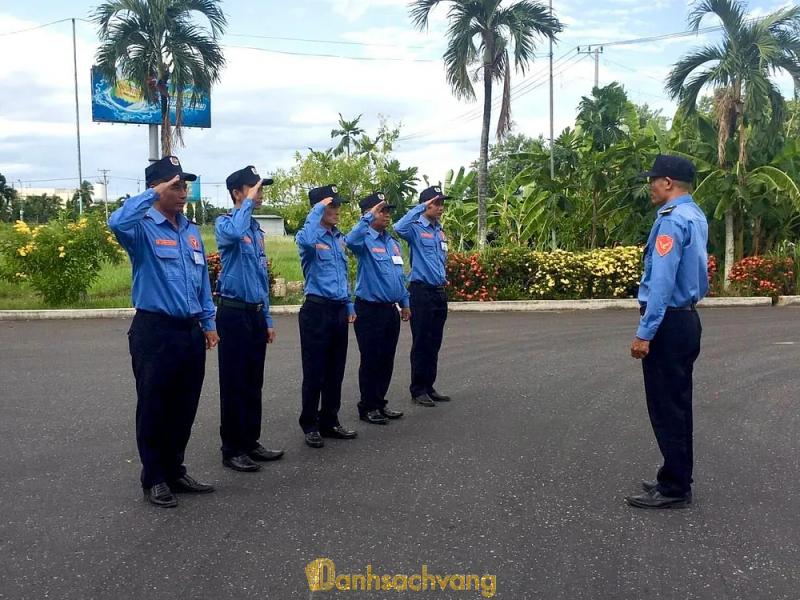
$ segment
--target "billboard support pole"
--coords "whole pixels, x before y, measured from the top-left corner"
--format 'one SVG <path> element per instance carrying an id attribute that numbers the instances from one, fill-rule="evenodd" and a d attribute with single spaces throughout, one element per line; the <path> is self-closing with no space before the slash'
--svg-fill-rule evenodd
<path id="1" fill-rule="evenodd" d="M 78 186 L 78 199 L 79 215 L 82 215 L 83 210 L 83 206 L 81 193 L 82 189 L 82 169 L 81 152 L 80 129 L 79 106 L 78 88 L 77 67 L 76 32 L 75 20 L 73 17 L 72 22 L 73 52 L 74 80 L 75 104 L 76 125 L 77 139 Z"/>
<path id="2" fill-rule="evenodd" d="M 149 158 L 150 162 L 155 162 L 159 160 L 159 144 L 158 125 L 151 124 L 147 127 L 149 127 Z"/>

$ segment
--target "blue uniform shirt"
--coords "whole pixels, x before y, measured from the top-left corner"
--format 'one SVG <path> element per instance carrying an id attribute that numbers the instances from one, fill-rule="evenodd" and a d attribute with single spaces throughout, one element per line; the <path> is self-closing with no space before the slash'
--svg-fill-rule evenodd
<path id="1" fill-rule="evenodd" d="M 402 256 L 399 243 L 385 231 L 380 233 L 370 226 L 375 217 L 372 213 L 366 213 L 345 239 L 347 246 L 358 258 L 356 293 L 357 297 L 370 302 L 391 303 L 398 303 L 404 308 L 409 308 L 409 296 L 405 284 Z"/>
<path id="2" fill-rule="evenodd" d="M 245 199 L 240 208 L 235 208 L 231 213 L 218 217 L 215 228 L 216 239 L 220 253 L 222 268 L 217 286 L 217 293 L 222 296 L 253 304 L 263 304 L 263 313 L 266 320 L 267 327 L 272 328 L 273 324 L 269 309 L 269 284 L 267 258 L 264 246 L 264 235 L 256 220 L 252 218 L 254 203 L 251 199 Z"/>
<path id="3" fill-rule="evenodd" d="M 325 208 L 324 204 L 318 203 L 310 210 L 303 227 L 297 233 L 296 238 L 305 280 L 305 294 L 321 296 L 330 300 L 339 301 L 347 304 L 349 314 L 354 314 L 354 308 L 350 294 L 348 276 L 348 260 L 346 255 L 344 235 L 336 228 L 327 229 L 320 224 Z"/>
<path id="4" fill-rule="evenodd" d="M 706 217 L 688 193 L 665 204 L 658 212 L 658 216 L 652 229 L 644 253 L 644 272 L 638 295 L 639 303 L 647 305 L 645 313 L 641 318 L 636 336 L 644 341 L 653 339 L 668 307 L 683 307 L 699 302 L 708 292 L 707 242 L 708 238 L 708 226 Z"/>
<path id="5" fill-rule="evenodd" d="M 215 309 L 212 299 L 204 248 L 198 227 L 183 215 L 178 215 L 178 230 L 173 226 L 164 215 L 151 206 L 157 198 L 156 192 L 151 188 L 143 193 L 127 200 L 109 219 L 109 226 L 130 256 L 133 271 L 132 300 L 136 308 L 180 318 L 198 318 L 204 331 L 215 331 Z"/>
<path id="6" fill-rule="evenodd" d="M 423 214 L 428 206 L 424 204 L 419 204 L 408 211 L 406 215 L 395 224 L 394 228 L 398 235 L 408 242 L 410 248 L 411 264 L 410 281 L 423 283 L 434 286 L 444 286 L 446 282 L 446 274 L 445 267 L 447 256 L 447 245 L 445 235 L 439 222 L 431 222 Z"/>

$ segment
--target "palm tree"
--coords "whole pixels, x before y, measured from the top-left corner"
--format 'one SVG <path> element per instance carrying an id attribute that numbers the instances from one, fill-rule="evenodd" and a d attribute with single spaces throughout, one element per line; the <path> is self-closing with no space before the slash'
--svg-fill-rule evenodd
<path id="1" fill-rule="evenodd" d="M 348 160 L 350 158 L 352 145 L 357 145 L 356 137 L 364 134 L 365 130 L 359 126 L 359 122 L 363 114 L 354 119 L 349 121 L 344 119 L 341 113 L 339 113 L 339 128 L 331 130 L 331 138 L 341 137 L 339 143 L 332 153 L 337 156 L 345 152 Z"/>
<path id="2" fill-rule="evenodd" d="M 221 0 L 110 0 L 97 7 L 91 18 L 98 25 L 98 35 L 101 43 L 96 56 L 97 66 L 113 85 L 119 76 L 138 84 L 149 101 L 160 100 L 162 157 L 172 153 L 173 131 L 170 115 L 170 95 L 174 96 L 175 111 L 174 136 L 177 142 L 182 142 L 182 121 L 184 104 L 194 105 L 210 92 L 212 85 L 218 81 L 225 62 L 218 40 L 225 30 L 226 19 L 219 5 Z M 207 26 L 198 25 L 194 20 L 195 15 L 207 19 Z"/>
<path id="3" fill-rule="evenodd" d="M 477 98 L 471 81 L 482 74 L 484 93 L 483 119 L 478 170 L 478 244 L 481 249 L 486 244 L 487 224 L 486 204 L 487 200 L 488 148 L 492 106 L 492 88 L 495 81 L 503 83 L 503 92 L 496 136 L 501 140 L 511 129 L 511 88 L 510 81 L 512 69 L 523 73 L 534 57 L 537 37 L 553 39 L 563 28 L 559 20 L 553 16 L 547 7 L 532 0 L 522 0 L 501 8 L 502 0 L 447 0 L 450 4 L 449 12 L 448 45 L 443 57 L 447 80 L 456 98 L 472 100 Z M 414 0 L 410 10 L 412 23 L 421 30 L 427 28 L 431 10 L 445 0 Z M 510 61 L 513 52 L 513 69 Z"/>
<path id="4" fill-rule="evenodd" d="M 680 100 L 681 107 L 691 114 L 696 110 L 697 100 L 702 89 L 708 85 L 715 87 L 716 114 L 719 121 L 717 147 L 717 162 L 720 169 L 736 172 L 739 179 L 739 191 L 743 190 L 748 163 L 747 142 L 748 127 L 756 127 L 770 120 L 772 126 L 782 120 L 785 101 L 770 77 L 781 69 L 792 75 L 796 87 L 800 85 L 800 7 L 794 6 L 780 9 L 759 20 L 746 18 L 746 6 L 738 0 L 701 0 L 689 16 L 689 26 L 697 32 L 705 16 L 714 15 L 722 22 L 723 38 L 719 44 L 705 46 L 692 51 L 676 63 L 667 79 L 666 88 L 671 97 Z M 725 281 L 728 286 L 730 270 L 735 259 L 734 234 L 734 223 L 744 197 L 730 197 L 725 208 Z M 738 155 L 735 166 L 729 164 L 726 147 L 738 132 Z"/>

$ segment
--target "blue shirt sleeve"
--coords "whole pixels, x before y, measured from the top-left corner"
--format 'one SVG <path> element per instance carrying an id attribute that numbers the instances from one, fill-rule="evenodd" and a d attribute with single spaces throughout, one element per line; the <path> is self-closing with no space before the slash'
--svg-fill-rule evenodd
<path id="1" fill-rule="evenodd" d="M 216 308 L 213 302 L 209 277 L 207 273 L 202 277 L 201 282 L 200 298 L 199 299 L 202 309 L 199 319 L 200 319 L 201 328 L 206 332 L 215 331 L 216 327 L 215 322 Z M 206 252 L 203 243 L 198 231 L 198 237 L 200 237 L 200 243 L 204 259 L 204 264 L 207 268 L 205 261 Z"/>
<path id="2" fill-rule="evenodd" d="M 666 217 L 659 222 L 657 234 L 655 238 L 654 247 L 650 250 L 652 263 L 651 267 L 650 290 L 645 313 L 641 318 L 636 337 L 643 340 L 652 340 L 655 336 L 659 326 L 662 321 L 675 287 L 677 271 L 683 255 L 686 234 L 680 223 L 672 218 Z"/>
<path id="3" fill-rule="evenodd" d="M 365 247 L 365 241 L 369 228 L 375 217 L 371 212 L 366 213 L 345 237 L 345 243 L 350 250 L 356 254 L 361 254 Z"/>
<path id="4" fill-rule="evenodd" d="M 130 253 L 134 253 L 137 240 L 137 226 L 144 218 L 158 197 L 153 188 L 148 188 L 144 193 L 127 199 L 121 207 L 112 213 L 108 223 L 109 227 L 114 233 L 121 245 Z"/>
<path id="5" fill-rule="evenodd" d="M 394 226 L 395 232 L 401 237 L 407 241 L 410 241 L 413 236 L 413 232 L 412 223 L 419 218 L 420 215 L 425 212 L 427 206 L 424 204 L 419 204 L 408 211 L 405 216 L 400 219 Z"/>
<path id="6" fill-rule="evenodd" d="M 223 246 L 238 242 L 249 231 L 254 204 L 252 200 L 246 199 L 242 204 L 240 208 L 233 211 L 232 215 L 223 215 L 216 220 L 215 232 L 218 246 Z"/>
<path id="7" fill-rule="evenodd" d="M 325 230 L 320 221 L 321 221 L 325 208 L 321 203 L 317 203 L 309 213 L 302 228 L 296 233 L 296 243 L 302 248 L 313 249 L 319 236 L 319 234 Z"/>

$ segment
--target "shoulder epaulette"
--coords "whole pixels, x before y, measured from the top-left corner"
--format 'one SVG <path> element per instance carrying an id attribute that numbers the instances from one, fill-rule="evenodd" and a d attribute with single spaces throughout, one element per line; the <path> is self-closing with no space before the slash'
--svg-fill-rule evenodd
<path id="1" fill-rule="evenodd" d="M 675 210 L 677 206 L 672 206 L 659 211 L 659 215 L 669 215 Z"/>

